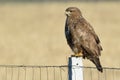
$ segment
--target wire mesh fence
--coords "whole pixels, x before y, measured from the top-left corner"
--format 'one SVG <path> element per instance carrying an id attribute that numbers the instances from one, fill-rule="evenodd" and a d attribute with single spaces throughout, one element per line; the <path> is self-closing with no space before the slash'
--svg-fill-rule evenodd
<path id="1" fill-rule="evenodd" d="M 35 66 L 25 65 L 27 66 L 23 65 L 0 65 L 0 80 L 68 80 L 68 67 L 67 65 L 57 66 Z M 110 68 L 104 67 L 104 69 L 103 73 L 98 72 L 95 67 L 80 67 L 84 69 L 83 70 L 84 80 L 120 80 L 120 68 Z"/>

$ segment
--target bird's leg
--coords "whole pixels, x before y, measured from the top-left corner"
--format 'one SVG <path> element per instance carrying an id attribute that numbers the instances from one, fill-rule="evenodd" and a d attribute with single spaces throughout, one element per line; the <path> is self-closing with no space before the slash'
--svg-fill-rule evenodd
<path id="1" fill-rule="evenodd" d="M 75 57 L 83 57 L 82 51 L 78 53 L 76 53 L 73 55 L 70 56 Z"/>

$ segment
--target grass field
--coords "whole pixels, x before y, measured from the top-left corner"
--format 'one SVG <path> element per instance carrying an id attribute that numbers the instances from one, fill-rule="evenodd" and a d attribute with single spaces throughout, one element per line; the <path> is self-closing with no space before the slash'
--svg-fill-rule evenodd
<path id="1" fill-rule="evenodd" d="M 120 12 L 119 10 L 120 6 L 120 2 L 103 2 L 97 3 L 88 2 L 90 3 L 78 2 L 74 2 L 70 3 L 1 3 L 0 6 L 0 58 L 0 64 L 16 64 L 37 65 L 58 65 L 67 64 L 67 59 L 70 55 L 72 53 L 66 42 L 65 36 L 64 33 L 64 26 L 66 17 L 64 14 L 65 9 L 70 6 L 75 6 L 81 9 L 82 12 L 84 17 L 88 20 L 94 28 L 97 34 L 99 35 L 103 49 L 101 59 L 101 63 L 103 66 L 112 67 L 120 67 L 120 16 Z M 94 66 L 90 61 L 86 60 L 84 60 L 84 65 Z"/>

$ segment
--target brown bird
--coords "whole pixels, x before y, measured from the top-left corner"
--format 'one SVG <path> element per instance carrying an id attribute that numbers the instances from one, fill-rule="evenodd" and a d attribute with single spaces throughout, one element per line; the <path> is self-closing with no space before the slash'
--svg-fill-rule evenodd
<path id="1" fill-rule="evenodd" d="M 75 54 L 71 56 L 79 57 L 83 57 L 84 59 L 86 58 L 93 62 L 96 66 L 99 71 L 102 72 L 103 72 L 103 69 L 100 63 L 99 57 L 101 54 L 102 48 L 100 44 L 100 41 L 94 30 L 90 24 L 86 21 L 82 15 L 81 11 L 78 8 L 74 7 L 71 7 L 67 8 L 65 12 L 66 12 L 66 16 L 67 16 L 66 20 L 65 29 L 65 33 L 68 45 L 69 45 L 72 50 Z"/>

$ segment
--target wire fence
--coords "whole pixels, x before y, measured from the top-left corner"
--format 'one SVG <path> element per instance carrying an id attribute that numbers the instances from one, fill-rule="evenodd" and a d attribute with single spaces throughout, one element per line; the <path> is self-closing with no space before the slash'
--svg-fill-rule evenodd
<path id="1" fill-rule="evenodd" d="M 67 65 L 57 66 L 39 66 L 23 65 L 0 65 L 0 80 L 68 80 L 68 67 Z M 104 69 L 103 73 L 98 72 L 95 67 L 80 67 L 83 68 L 83 74 L 84 80 L 120 80 L 120 68 L 112 68 L 104 67 Z"/>

